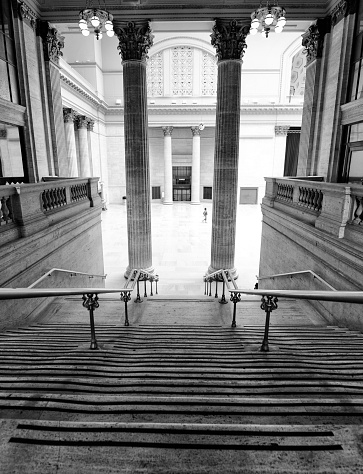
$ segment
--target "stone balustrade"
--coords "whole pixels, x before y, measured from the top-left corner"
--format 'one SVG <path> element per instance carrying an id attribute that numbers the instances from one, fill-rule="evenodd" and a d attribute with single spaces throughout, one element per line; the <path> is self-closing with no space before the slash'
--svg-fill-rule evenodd
<path id="1" fill-rule="evenodd" d="M 56 223 L 73 216 L 90 207 L 101 206 L 101 200 L 98 193 L 98 178 L 85 178 L 83 179 L 69 179 L 13 186 L 0 186 L 0 232 L 2 245 L 6 243 L 21 237 L 26 237 L 45 229 Z"/>
<path id="2" fill-rule="evenodd" d="M 349 183 L 329 183 L 313 180 L 302 179 L 274 178 L 265 178 L 266 182 L 266 193 L 263 199 L 263 205 L 282 210 L 288 214 L 293 216 L 299 220 L 306 222 L 339 238 L 345 237 L 347 226 L 356 225 L 360 225 L 363 220 L 363 186 Z"/>

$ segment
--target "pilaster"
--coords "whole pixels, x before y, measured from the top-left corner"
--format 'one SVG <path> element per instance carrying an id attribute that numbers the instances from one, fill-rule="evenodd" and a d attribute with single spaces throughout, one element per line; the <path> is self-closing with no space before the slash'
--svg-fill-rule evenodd
<path id="1" fill-rule="evenodd" d="M 80 177 L 90 177 L 91 175 L 90 163 L 89 154 L 88 139 L 87 130 L 89 119 L 87 116 L 78 115 L 76 121 L 76 125 L 78 130 L 79 144 L 79 162 L 80 166 L 79 173 Z"/>
<path id="2" fill-rule="evenodd" d="M 70 108 L 63 108 L 63 115 L 64 125 L 66 144 L 67 153 L 68 169 L 68 177 L 78 177 L 77 153 L 76 146 L 75 131 L 74 124 L 76 117 L 74 110 Z"/>

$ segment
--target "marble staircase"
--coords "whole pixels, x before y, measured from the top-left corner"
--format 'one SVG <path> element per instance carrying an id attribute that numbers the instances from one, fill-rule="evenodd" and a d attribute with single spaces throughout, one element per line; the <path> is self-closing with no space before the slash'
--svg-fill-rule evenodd
<path id="1" fill-rule="evenodd" d="M 57 316 L 29 326 L 0 333 L 0 380 L 1 472 L 71 473 L 94 472 L 165 472 L 203 472 L 207 473 L 254 472 L 360 472 L 362 463 L 363 381 L 363 334 L 342 328 L 312 324 L 310 320 L 298 325 L 285 321 L 283 316 L 296 310 L 296 302 L 283 303 L 281 319 L 276 319 L 270 330 L 270 353 L 259 352 L 263 334 L 263 324 L 253 324 L 247 319 L 235 329 L 214 320 L 190 317 L 206 309 L 205 303 L 190 302 L 190 314 L 183 325 L 179 314 L 166 325 L 164 319 L 158 323 L 151 317 L 128 327 L 113 322 L 97 322 L 96 331 L 100 350 L 89 350 L 89 324 Z M 157 314 L 165 300 L 145 306 L 145 312 Z M 252 303 L 241 303 L 240 314 Z M 176 314 L 184 305 L 174 303 Z"/>

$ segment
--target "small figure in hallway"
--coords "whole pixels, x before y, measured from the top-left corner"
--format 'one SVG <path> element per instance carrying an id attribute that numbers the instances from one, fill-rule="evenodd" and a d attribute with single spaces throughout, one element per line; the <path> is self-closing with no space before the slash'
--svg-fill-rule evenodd
<path id="1" fill-rule="evenodd" d="M 206 224 L 207 220 L 207 213 L 208 215 L 207 210 L 205 207 L 203 213 L 204 218 L 202 222 L 205 222 Z"/>

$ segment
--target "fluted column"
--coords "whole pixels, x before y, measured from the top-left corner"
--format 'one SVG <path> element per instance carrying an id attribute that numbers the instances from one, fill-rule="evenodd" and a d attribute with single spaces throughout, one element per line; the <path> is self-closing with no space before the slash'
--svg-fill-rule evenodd
<path id="1" fill-rule="evenodd" d="M 63 113 L 64 125 L 66 144 L 67 153 L 68 173 L 68 177 L 78 177 L 78 172 L 77 155 L 75 134 L 74 125 L 76 115 L 72 108 L 63 108 Z"/>
<path id="2" fill-rule="evenodd" d="M 172 163 L 172 148 L 171 137 L 173 129 L 172 126 L 162 127 L 164 135 L 164 199 L 163 204 L 169 205 L 173 204 L 173 186 Z"/>
<path id="3" fill-rule="evenodd" d="M 80 167 L 79 172 L 79 177 L 91 177 L 90 162 L 89 158 L 88 137 L 87 133 L 88 123 L 89 119 L 85 116 L 77 116 L 77 123 L 79 142 L 79 163 Z"/>
<path id="4" fill-rule="evenodd" d="M 191 194 L 191 204 L 197 205 L 200 204 L 200 130 L 199 126 L 191 127 L 193 136 L 192 149 L 192 171 Z"/>
<path id="5" fill-rule="evenodd" d="M 241 82 L 242 57 L 246 46 L 245 39 L 250 27 L 242 25 L 236 21 L 224 21 L 217 19 L 211 36 L 213 46 L 217 48 L 218 67 L 216 127 L 213 192 L 212 223 L 211 264 L 208 271 L 212 272 L 221 269 L 230 269 L 234 279 L 238 276 L 234 265 L 238 179 L 239 138 L 240 122 Z"/>
<path id="6" fill-rule="evenodd" d="M 133 268 L 142 268 L 152 273 L 151 214 L 151 203 L 149 157 L 146 73 L 147 52 L 152 43 L 152 36 L 148 21 L 139 22 L 130 22 L 124 27 L 116 25 L 115 30 L 119 40 L 118 48 L 122 57 L 123 76 L 125 144 L 126 191 L 127 203 L 128 251 L 129 263 L 124 276 L 127 277 Z"/>

